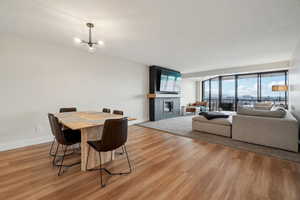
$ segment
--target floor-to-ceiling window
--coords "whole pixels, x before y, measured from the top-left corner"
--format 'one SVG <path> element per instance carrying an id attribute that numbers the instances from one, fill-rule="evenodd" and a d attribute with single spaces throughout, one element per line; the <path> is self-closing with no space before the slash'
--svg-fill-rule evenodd
<path id="1" fill-rule="evenodd" d="M 210 89 L 211 93 L 210 104 L 209 102 L 210 107 L 212 110 L 216 110 L 218 108 L 219 104 L 219 79 L 218 77 L 216 78 L 211 79 L 211 87 Z"/>
<path id="2" fill-rule="evenodd" d="M 210 83 L 210 80 L 207 80 L 202 82 L 203 86 L 203 98 L 202 96 L 203 101 L 209 102 L 210 97 L 209 93 L 210 95 L 210 85 L 209 87 Z"/>
<path id="3" fill-rule="evenodd" d="M 203 100 L 209 102 L 210 110 L 219 110 L 220 107 L 225 106 L 222 104 L 227 104 L 228 109 L 228 104 L 233 106 L 230 108 L 235 111 L 238 105 L 252 105 L 257 102 L 271 102 L 277 104 L 283 104 L 287 106 L 287 91 L 275 91 L 277 86 L 287 86 L 287 75 L 288 71 L 280 71 L 278 72 L 269 72 L 246 74 L 239 74 L 227 76 L 214 77 L 214 78 L 206 80 L 202 82 L 203 86 Z"/>
<path id="4" fill-rule="evenodd" d="M 237 101 L 238 105 L 252 105 L 256 102 L 258 101 L 258 74 L 251 74 L 249 75 L 238 75 L 237 78 Z"/>
<path id="5" fill-rule="evenodd" d="M 281 104 L 286 104 L 286 99 L 287 101 L 286 95 L 287 97 L 287 92 L 285 91 L 273 91 L 272 86 L 281 85 L 287 85 L 286 72 L 279 72 L 277 73 L 267 73 L 261 74 L 261 101 L 266 102 L 266 101 L 277 102 Z"/>
<path id="6" fill-rule="evenodd" d="M 221 104 L 231 104 L 230 108 L 234 110 L 235 106 L 236 85 L 235 76 L 224 76 L 222 77 L 221 78 Z"/>

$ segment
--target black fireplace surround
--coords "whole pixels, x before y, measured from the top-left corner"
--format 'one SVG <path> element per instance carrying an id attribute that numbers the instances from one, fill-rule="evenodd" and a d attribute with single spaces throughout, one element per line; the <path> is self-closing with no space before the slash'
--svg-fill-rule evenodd
<path id="1" fill-rule="evenodd" d="M 156 98 L 150 98 L 149 101 L 149 111 L 150 109 L 149 115 L 150 121 L 155 121 L 168 118 L 176 117 L 180 115 L 180 99 L 179 94 L 173 93 L 172 94 L 168 93 L 159 92 L 157 89 L 157 82 L 158 74 L 160 70 L 167 70 L 179 73 L 179 72 L 165 68 L 164 68 L 157 66 L 150 66 L 149 69 L 149 93 L 152 94 L 157 94 Z"/>

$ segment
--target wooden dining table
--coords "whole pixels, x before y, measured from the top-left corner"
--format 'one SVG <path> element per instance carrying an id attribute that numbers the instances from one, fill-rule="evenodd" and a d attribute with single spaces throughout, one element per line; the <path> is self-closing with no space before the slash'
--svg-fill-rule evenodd
<path id="1" fill-rule="evenodd" d="M 105 120 L 110 119 L 117 119 L 125 117 L 123 115 L 119 115 L 107 113 L 90 111 L 85 112 L 71 112 L 59 113 L 55 114 L 61 124 L 73 130 L 81 130 L 81 171 L 87 171 L 87 169 L 91 169 L 96 167 L 100 165 L 98 152 L 91 148 L 88 158 L 88 150 L 89 146 L 87 143 L 88 140 L 100 140 L 102 136 L 102 132 Z M 110 162 L 110 161 L 114 160 L 114 151 L 110 152 L 101 152 L 102 163 Z M 129 122 L 137 119 L 128 117 Z M 88 167 L 86 165 L 88 159 Z"/>

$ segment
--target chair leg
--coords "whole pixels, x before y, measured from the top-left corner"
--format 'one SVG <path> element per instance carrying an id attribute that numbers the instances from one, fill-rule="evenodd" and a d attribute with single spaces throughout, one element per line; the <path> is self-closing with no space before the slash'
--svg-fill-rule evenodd
<path id="1" fill-rule="evenodd" d="M 103 170 L 102 165 L 101 152 L 98 152 L 99 154 L 100 168 L 100 175 L 101 183 L 101 187 L 105 187 L 107 185 L 103 184 L 102 175 L 102 168 Z"/>
<path id="2" fill-rule="evenodd" d="M 51 145 L 51 147 L 49 153 L 49 155 L 54 157 L 55 156 L 60 156 L 61 158 L 61 155 L 56 155 L 56 153 L 52 153 L 53 149 L 53 147 L 56 145 L 54 145 L 56 142 L 56 140 L 55 137 Z M 74 151 L 70 153 L 65 155 L 66 156 L 73 155 L 71 154 L 76 153 Z M 58 142 L 57 145 L 59 145 Z"/>
<path id="3" fill-rule="evenodd" d="M 66 151 L 67 151 L 68 146 L 66 145 L 63 156 L 62 155 L 62 160 L 60 165 L 59 168 L 58 176 L 62 175 L 61 174 L 61 170 L 63 167 L 63 163 Z"/>
<path id="4" fill-rule="evenodd" d="M 56 155 L 52 153 L 53 147 L 56 140 L 55 137 L 52 143 L 51 142 L 51 147 L 49 153 L 50 156 L 54 156 Z"/>
<path id="5" fill-rule="evenodd" d="M 108 169 L 104 168 L 101 167 L 101 170 L 104 170 L 107 174 L 112 175 L 126 175 L 131 173 L 132 171 L 131 165 L 128 154 L 127 150 L 125 145 L 123 146 L 122 147 L 123 151 L 125 152 L 129 167 L 129 171 L 127 172 L 114 173 L 109 171 Z"/>
<path id="6" fill-rule="evenodd" d="M 101 187 L 105 187 L 107 185 L 103 183 L 102 171 L 104 170 L 107 174 L 112 175 L 123 175 L 130 174 L 132 171 L 132 169 L 130 161 L 127 150 L 125 145 L 121 147 L 123 148 L 122 149 L 125 154 L 126 154 L 127 162 L 128 162 L 129 170 L 128 172 L 114 173 L 111 172 L 105 168 L 102 167 L 102 163 L 101 152 L 98 151 L 99 158 L 100 164 L 100 168 L 98 169 L 87 169 L 88 161 L 87 159 L 86 168 L 88 171 L 99 170 L 100 172 Z M 88 156 L 89 158 L 90 147 L 89 145 Z"/>
<path id="7" fill-rule="evenodd" d="M 130 161 L 127 150 L 126 146 L 125 145 L 121 148 L 123 148 L 123 151 L 125 151 L 128 163 L 130 171 L 128 172 L 131 173 L 132 171 L 131 165 Z"/>
<path id="8" fill-rule="evenodd" d="M 59 167 L 58 177 L 59 176 L 63 174 L 60 172 L 65 170 L 61 170 L 65 167 L 69 168 L 70 167 L 77 165 L 81 163 L 81 161 L 77 162 L 67 165 L 63 165 L 64 159 L 67 155 L 68 156 L 72 154 L 66 154 L 68 146 L 69 145 L 65 145 L 65 148 L 62 155 L 57 155 L 57 152 L 59 148 L 59 144 L 58 143 L 58 147 L 57 147 L 55 156 L 53 160 L 53 166 Z M 57 162 L 56 158 L 58 157 L 60 158 Z M 63 146 L 62 148 L 62 150 L 64 146 L 62 145 Z M 59 163 L 61 164 L 58 164 Z"/>
<path id="9" fill-rule="evenodd" d="M 54 156 L 52 163 L 54 167 L 54 164 L 55 166 L 57 154 L 60 144 L 57 144 L 57 146 Z"/>

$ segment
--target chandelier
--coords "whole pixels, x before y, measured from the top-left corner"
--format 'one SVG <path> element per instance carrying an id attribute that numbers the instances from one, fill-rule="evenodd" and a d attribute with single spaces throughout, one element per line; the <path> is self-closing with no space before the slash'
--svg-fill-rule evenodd
<path id="1" fill-rule="evenodd" d="M 81 39 L 76 37 L 75 39 L 74 37 L 74 42 L 78 44 L 83 44 L 87 45 L 90 52 L 94 52 L 95 51 L 95 47 L 96 45 L 103 46 L 104 44 L 104 42 L 102 41 L 93 42 L 92 39 L 92 28 L 94 28 L 94 24 L 92 23 L 87 23 L 86 25 L 89 29 L 89 37 L 88 41 L 82 40 Z"/>

